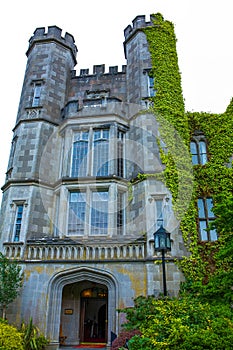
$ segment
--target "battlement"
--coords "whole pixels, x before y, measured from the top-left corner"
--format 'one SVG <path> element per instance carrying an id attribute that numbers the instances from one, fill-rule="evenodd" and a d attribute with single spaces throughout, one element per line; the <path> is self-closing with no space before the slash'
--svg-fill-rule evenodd
<path id="1" fill-rule="evenodd" d="M 76 63 L 77 46 L 76 48 L 74 37 L 70 34 L 66 32 L 64 37 L 62 37 L 62 29 L 56 26 L 50 26 L 49 25 L 47 33 L 45 27 L 41 27 L 36 29 L 33 34 L 34 34 L 29 40 L 29 46 L 27 51 L 26 54 L 28 56 L 32 48 L 36 42 L 41 42 L 56 41 L 70 49 L 73 55 L 74 59 Z"/>
<path id="2" fill-rule="evenodd" d="M 153 25 L 153 21 L 155 18 L 155 16 L 154 15 L 150 15 L 150 20 L 151 21 L 147 22 L 146 21 L 145 15 L 138 15 L 140 16 L 136 16 L 134 20 L 132 21 L 132 25 L 129 25 L 125 28 L 124 33 L 125 40 L 127 40 L 138 30 L 142 28 L 144 28 L 148 26 L 152 26 Z"/>
<path id="3" fill-rule="evenodd" d="M 93 65 L 92 74 L 89 70 L 89 68 L 81 69 L 80 68 L 80 72 L 79 76 L 81 77 L 91 75 L 96 75 L 111 74 L 126 73 L 126 65 L 122 65 L 121 71 L 118 70 L 118 66 L 109 66 L 108 72 L 105 71 L 105 64 L 100 64 L 102 65 Z M 72 77 L 73 77 L 77 76 L 76 73 L 75 69 L 73 72 L 72 70 Z"/>

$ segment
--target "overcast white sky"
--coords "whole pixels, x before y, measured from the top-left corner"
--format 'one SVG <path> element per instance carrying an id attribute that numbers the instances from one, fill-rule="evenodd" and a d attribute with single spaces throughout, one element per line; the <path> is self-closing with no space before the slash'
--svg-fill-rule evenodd
<path id="1" fill-rule="evenodd" d="M 76 69 L 79 74 L 80 68 L 91 68 L 96 64 L 105 64 L 105 67 L 125 64 L 123 45 L 124 38 L 123 31 L 137 15 L 145 15 L 148 21 L 150 14 L 159 12 L 163 14 L 164 18 L 174 23 L 177 40 L 177 46 L 186 110 L 203 111 L 209 111 L 219 113 L 224 112 L 233 95 L 233 45 L 232 41 L 233 31 L 233 0 L 227 0 L 101 0 L 41 0 L 37 2 L 29 0 L 22 0 L 18 1 L 6 1 L 1 6 L 1 19 L 0 23 L 1 35 L 1 62 L 0 66 L 1 86 L 1 124 L 0 135 L 1 139 L 0 158 L 0 186 L 4 183 L 12 136 L 12 130 L 14 126 L 19 102 L 26 64 L 26 57 L 25 53 L 28 47 L 28 41 L 37 27 L 46 27 L 54 24 L 74 36 L 78 48 L 77 65 Z"/>

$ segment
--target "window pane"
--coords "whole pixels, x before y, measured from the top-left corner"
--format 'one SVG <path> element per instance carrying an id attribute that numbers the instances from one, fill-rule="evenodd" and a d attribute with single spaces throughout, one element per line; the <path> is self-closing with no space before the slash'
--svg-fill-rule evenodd
<path id="1" fill-rule="evenodd" d="M 74 142 L 79 141 L 82 139 L 82 134 L 83 133 L 79 132 L 75 134 L 74 137 Z"/>
<path id="2" fill-rule="evenodd" d="M 206 145 L 205 141 L 200 141 L 199 144 L 200 154 L 206 153 Z"/>
<path id="3" fill-rule="evenodd" d="M 123 141 L 124 137 L 124 133 L 123 132 L 118 130 L 118 140 L 119 140 Z"/>
<path id="4" fill-rule="evenodd" d="M 207 208 L 208 218 L 214 218 L 215 216 L 212 210 L 213 208 L 213 202 L 212 198 L 207 198 L 206 201 Z"/>
<path id="5" fill-rule="evenodd" d="M 105 129 L 107 130 L 103 130 L 103 139 L 109 139 L 109 130 Z"/>
<path id="6" fill-rule="evenodd" d="M 14 231 L 14 242 L 18 242 L 20 238 L 20 234 L 22 223 L 23 207 L 23 205 L 17 205 L 16 217 Z"/>
<path id="7" fill-rule="evenodd" d="M 192 157 L 192 163 L 193 165 L 197 165 L 198 163 L 198 155 L 197 146 L 196 142 L 192 141 L 191 143 L 190 141 L 190 150 Z"/>
<path id="8" fill-rule="evenodd" d="M 83 132 L 82 133 L 82 140 L 87 140 L 88 141 L 89 136 L 89 132 L 87 131 Z"/>
<path id="9" fill-rule="evenodd" d="M 204 204 L 204 200 L 200 198 L 198 200 L 198 214 L 199 218 L 203 218 L 207 217 L 205 215 Z"/>
<path id="10" fill-rule="evenodd" d="M 96 130 L 94 133 L 94 144 L 93 165 L 93 175 L 96 176 L 107 176 L 109 173 L 108 161 L 109 155 L 108 156 L 109 150 L 109 144 L 108 140 L 109 132 L 108 130 Z"/>
<path id="11" fill-rule="evenodd" d="M 208 239 L 208 235 L 206 230 L 207 226 L 207 222 L 205 221 L 199 221 L 200 235 L 202 241 L 207 241 Z"/>
<path id="12" fill-rule="evenodd" d="M 87 161 L 88 145 L 88 141 L 78 141 L 73 144 L 73 152 L 72 167 L 72 171 L 71 176 L 73 177 L 82 176 L 86 176 L 87 172 Z"/>
<path id="13" fill-rule="evenodd" d="M 125 218 L 124 201 L 124 193 L 120 192 L 118 192 L 117 199 L 117 233 L 121 235 L 123 234 L 124 222 Z"/>
<path id="14" fill-rule="evenodd" d="M 197 146 L 195 142 L 193 140 L 190 144 L 190 150 L 192 155 L 198 154 L 197 153 Z"/>
<path id="15" fill-rule="evenodd" d="M 35 85 L 34 90 L 34 94 L 33 99 L 32 106 L 35 107 L 39 106 L 41 91 L 41 85 L 37 84 L 39 85 Z"/>
<path id="16" fill-rule="evenodd" d="M 70 194 L 69 212 L 68 225 L 68 234 L 71 235 L 83 235 L 84 233 L 85 223 L 86 203 L 86 193 L 80 192 L 75 192 Z"/>
<path id="17" fill-rule="evenodd" d="M 202 165 L 206 164 L 207 160 L 207 158 L 206 143 L 204 141 L 200 141 L 199 144 L 200 160 L 200 161 Z"/>
<path id="18" fill-rule="evenodd" d="M 39 97 L 41 92 L 41 85 L 36 85 L 35 88 L 34 93 L 34 97 Z"/>
<path id="19" fill-rule="evenodd" d="M 218 239 L 217 235 L 217 231 L 215 230 L 210 230 L 209 234 L 210 236 L 210 241 L 216 241 Z"/>
<path id="20" fill-rule="evenodd" d="M 155 210 L 156 212 L 155 211 L 156 223 L 156 230 L 160 228 L 163 223 L 163 201 L 162 199 L 160 200 L 156 200 L 155 203 Z"/>
<path id="21" fill-rule="evenodd" d="M 102 234 L 107 234 L 108 228 L 108 194 L 107 190 L 102 192 L 93 192 L 92 195 L 91 219 L 91 226 L 92 226 L 91 230 L 91 234 L 95 235 Z"/>
<path id="22" fill-rule="evenodd" d="M 154 78 L 150 76 L 148 76 L 148 96 L 151 97 L 155 96 L 154 82 Z"/>
<path id="23" fill-rule="evenodd" d="M 124 133 L 120 131 L 118 131 L 118 135 L 117 150 L 117 175 L 121 177 L 124 177 Z"/>
<path id="24" fill-rule="evenodd" d="M 94 140 L 97 140 L 101 138 L 101 130 L 95 130 L 94 133 Z"/>
<path id="25" fill-rule="evenodd" d="M 213 241 L 217 240 L 217 233 L 215 229 L 207 230 L 205 229 L 208 227 L 215 217 L 213 211 L 212 212 L 213 206 L 213 202 L 212 198 L 199 198 L 198 201 L 199 222 L 199 228 L 201 240 L 208 240 Z"/>

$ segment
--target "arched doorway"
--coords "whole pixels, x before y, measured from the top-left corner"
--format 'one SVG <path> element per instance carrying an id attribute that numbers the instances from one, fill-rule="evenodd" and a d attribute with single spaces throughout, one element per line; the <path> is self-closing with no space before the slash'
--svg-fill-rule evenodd
<path id="1" fill-rule="evenodd" d="M 100 329 L 98 329 L 98 336 L 102 334 L 107 344 L 107 348 L 110 348 L 111 340 L 111 332 L 118 333 L 117 325 L 118 325 L 117 319 L 118 315 L 116 311 L 118 307 L 118 285 L 114 277 L 111 273 L 95 268 L 81 267 L 79 268 L 65 270 L 56 274 L 51 279 L 48 288 L 47 328 L 46 335 L 50 340 L 50 344 L 59 344 L 59 338 L 62 332 L 63 336 L 69 338 L 66 333 L 70 336 L 71 332 L 67 333 L 67 326 L 72 324 L 73 330 L 72 337 L 70 337 L 70 344 L 75 345 L 80 343 L 82 338 L 85 339 L 84 331 L 85 313 L 82 304 L 84 299 L 82 292 L 94 287 L 98 289 L 94 293 L 99 293 L 98 298 L 93 298 L 95 304 L 89 311 L 95 309 L 95 305 L 98 305 L 95 316 L 98 324 L 100 322 Z M 107 294 L 103 298 L 99 298 L 101 293 L 106 293 L 107 290 Z M 106 324 L 104 328 L 103 325 L 105 320 Z M 106 314 L 107 318 L 103 319 Z M 101 299 L 101 302 L 96 300 Z M 80 315 L 82 311 L 83 316 Z"/>
<path id="2" fill-rule="evenodd" d="M 108 315 L 107 311 L 108 307 L 108 288 L 104 285 L 89 281 L 83 281 L 65 285 L 62 292 L 62 301 L 60 323 L 60 329 L 59 336 L 60 344 L 65 345 L 72 345 L 81 342 L 90 342 L 95 343 L 99 342 L 103 343 L 107 343 L 107 333 Z"/>
<path id="3" fill-rule="evenodd" d="M 81 294 L 80 303 L 80 340 L 83 342 L 106 342 L 107 330 L 107 312 L 108 292 L 106 287 L 100 285 L 96 285 L 96 286 L 82 290 Z"/>

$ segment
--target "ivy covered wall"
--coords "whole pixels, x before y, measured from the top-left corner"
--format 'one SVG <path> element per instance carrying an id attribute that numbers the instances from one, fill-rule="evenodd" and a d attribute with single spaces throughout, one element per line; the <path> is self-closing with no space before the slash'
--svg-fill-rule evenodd
<path id="1" fill-rule="evenodd" d="M 151 74 L 154 79 L 155 96 L 151 98 L 153 103 L 152 111 L 159 122 L 160 135 L 166 145 L 166 152 L 161 146 L 161 156 L 166 167 L 163 174 L 165 181 L 173 196 L 173 204 L 174 210 L 179 220 L 184 241 L 190 253 L 190 257 L 185 257 L 179 264 L 187 280 L 192 280 L 204 283 L 208 280 L 208 275 L 220 264 L 215 255 L 226 233 L 218 232 L 218 240 L 211 242 L 201 241 L 198 230 L 197 220 L 198 214 L 197 201 L 198 197 L 212 197 L 214 205 L 224 202 L 227 197 L 232 194 L 233 186 L 232 156 L 233 152 L 233 98 L 225 112 L 220 114 L 189 112 L 185 111 L 176 47 L 176 40 L 173 23 L 165 20 L 161 14 L 154 14 L 153 25 L 144 29 L 149 46 L 152 62 Z M 192 165 L 189 144 L 196 131 L 203 133 L 206 140 L 208 160 L 204 165 Z"/>

